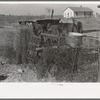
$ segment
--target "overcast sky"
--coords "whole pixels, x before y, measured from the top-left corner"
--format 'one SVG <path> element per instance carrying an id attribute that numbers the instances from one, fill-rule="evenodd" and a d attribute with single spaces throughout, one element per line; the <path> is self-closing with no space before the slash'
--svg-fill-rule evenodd
<path id="1" fill-rule="evenodd" d="M 45 15 L 43 14 L 48 15 L 47 8 L 51 8 L 49 9 L 53 8 L 55 12 L 54 14 L 56 15 L 60 15 L 64 13 L 62 13 L 67 7 L 72 6 L 76 6 L 77 7 L 81 5 L 84 7 L 88 7 L 92 9 L 96 14 L 97 12 L 100 13 L 100 8 L 97 8 L 97 5 L 99 4 L 69 4 L 65 3 L 67 4 L 0 4 L 0 14 L 5 14 L 20 15 Z"/>

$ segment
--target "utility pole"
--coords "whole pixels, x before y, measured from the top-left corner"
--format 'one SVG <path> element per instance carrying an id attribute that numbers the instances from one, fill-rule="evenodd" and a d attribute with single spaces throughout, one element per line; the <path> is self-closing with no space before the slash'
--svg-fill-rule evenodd
<path id="1" fill-rule="evenodd" d="M 53 8 L 51 14 L 51 20 L 53 18 L 54 10 Z"/>

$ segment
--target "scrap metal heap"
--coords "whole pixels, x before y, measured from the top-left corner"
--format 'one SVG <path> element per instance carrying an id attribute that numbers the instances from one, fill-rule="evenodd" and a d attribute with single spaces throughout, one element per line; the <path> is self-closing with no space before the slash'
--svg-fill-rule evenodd
<path id="1" fill-rule="evenodd" d="M 48 57 L 49 53 L 48 55 L 49 51 L 46 55 L 44 52 L 50 48 L 55 51 L 57 50 L 57 54 L 58 53 L 61 51 L 67 51 L 67 56 L 69 57 L 65 57 L 66 59 L 66 64 L 61 68 L 65 69 L 64 68 L 70 67 L 71 70 L 71 66 L 73 72 L 77 71 L 78 64 L 79 65 L 81 65 L 87 62 L 91 61 L 91 63 L 95 62 L 98 59 L 97 56 L 91 52 L 92 51 L 97 49 L 97 44 L 95 43 L 99 42 L 93 38 L 93 39 L 91 37 L 89 38 L 84 38 L 84 39 L 82 38 L 86 36 L 82 34 L 83 32 L 82 22 L 78 22 L 73 19 L 69 20 L 71 21 L 66 21 L 62 19 L 46 19 L 44 20 L 30 21 L 20 21 L 19 23 L 21 26 L 20 36 L 19 43 L 20 45 L 16 51 L 18 52 L 17 55 L 18 62 L 19 64 L 26 63 L 32 63 L 37 64 L 40 60 L 40 59 L 44 60 L 45 59 L 43 58 L 51 60 L 50 64 L 53 63 L 54 65 L 54 61 L 51 61 L 53 59 Z M 80 56 L 80 52 L 84 53 L 81 56 L 80 62 L 78 61 Z M 51 66 L 47 65 L 47 70 L 48 69 L 51 69 L 49 67 Z M 43 65 L 41 70 L 41 67 L 39 73 L 40 75 L 40 72 L 43 68 L 44 67 Z M 45 73 L 46 75 L 46 72 L 41 72 L 42 74 Z M 94 40 L 94 42 L 91 42 L 90 40 Z M 63 61 L 60 61 L 59 61 L 59 63 L 61 62 L 61 65 Z M 83 41 L 86 46 L 84 45 L 83 47 Z M 91 45 L 90 44 L 93 44 L 93 46 Z M 88 50 L 89 52 L 89 53 L 87 52 Z M 86 52 L 83 51 L 85 50 Z M 45 56 L 44 58 L 42 57 Z M 94 57 L 89 57 L 92 56 Z M 89 43 L 87 42 L 89 41 Z M 83 48 L 84 46 L 84 50 Z M 44 53 L 44 55 L 42 54 Z M 94 48 L 91 48 L 92 47 Z M 52 54 L 51 55 L 52 57 Z M 45 68 L 44 69 L 45 71 Z"/>
<path id="2" fill-rule="evenodd" d="M 22 37 L 23 39 L 26 35 L 25 41 L 23 43 L 27 44 L 25 48 L 25 46 L 25 45 L 21 47 L 24 47 L 23 51 L 22 52 L 18 58 L 20 58 L 21 58 L 21 54 L 22 56 L 22 62 L 21 59 L 20 59 L 19 64 L 20 62 L 27 63 L 25 62 L 30 62 L 30 61 L 34 63 L 37 62 L 34 60 L 38 57 L 36 56 L 41 57 L 41 55 L 43 51 L 46 47 L 57 48 L 58 48 L 59 51 L 59 48 L 74 48 L 76 51 L 75 56 L 75 60 L 77 60 L 76 58 L 77 58 L 79 50 L 77 47 L 81 47 L 80 46 L 82 42 L 82 41 L 81 37 L 83 36 L 77 36 L 79 37 L 70 34 L 70 32 L 74 32 L 80 34 L 77 32 L 81 31 L 82 33 L 82 25 L 80 29 L 79 24 L 81 23 L 74 23 L 74 21 L 73 19 L 71 23 L 65 23 L 61 22 L 61 19 L 47 19 L 43 20 L 37 20 L 36 22 L 30 21 L 21 21 L 18 23 L 22 25 L 21 26 L 26 28 L 27 27 L 30 32 L 31 29 L 31 32 L 27 33 L 28 32 L 20 33 L 24 35 L 21 35 L 21 41 L 23 40 Z M 77 64 L 76 63 L 73 65 L 77 66 Z M 26 40 L 27 42 L 27 43 L 25 42 Z M 24 57 L 23 55 L 24 52 Z M 74 61 L 76 62 L 78 61 Z M 25 55 L 26 54 L 28 55 Z"/>

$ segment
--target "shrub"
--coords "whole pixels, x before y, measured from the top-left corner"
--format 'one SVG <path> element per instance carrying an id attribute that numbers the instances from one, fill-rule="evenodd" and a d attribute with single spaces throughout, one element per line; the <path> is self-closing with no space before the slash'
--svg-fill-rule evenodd
<path id="1" fill-rule="evenodd" d="M 42 53 L 42 57 L 40 58 L 40 62 L 38 63 L 37 70 L 37 74 L 39 78 L 42 78 L 46 76 L 47 78 L 47 75 L 46 75 L 50 70 L 51 66 L 52 68 L 52 63 L 54 63 L 55 56 L 57 55 L 57 49 L 53 49 L 50 47 L 48 47 L 44 49 Z"/>
<path id="2" fill-rule="evenodd" d="M 61 77 L 60 73 L 61 75 L 61 71 L 67 70 L 67 72 L 71 72 L 72 71 L 73 63 L 73 54 L 74 56 L 73 52 L 74 53 L 72 49 L 71 48 L 69 49 L 70 48 L 64 49 L 60 49 L 62 48 L 58 49 L 60 50 L 48 47 L 45 49 L 44 48 L 44 52 L 43 50 L 41 61 L 42 60 L 41 66 L 37 68 L 37 74 L 40 74 L 38 75 L 42 77 L 40 78 L 47 77 L 48 77 L 48 73 L 52 73 L 53 70 L 54 74 L 54 77 L 58 78 L 59 74 Z"/>
<path id="3" fill-rule="evenodd" d="M 4 54 L 4 45 L 0 45 L 0 56 L 3 56 Z"/>
<path id="4" fill-rule="evenodd" d="M 16 59 L 18 64 L 27 63 L 27 51 L 29 40 L 30 35 L 30 31 L 29 28 L 25 27 L 21 27 L 20 32 L 19 31 L 15 37 L 15 42 L 16 54 L 16 58 L 18 59 Z M 20 58 L 20 59 L 19 60 L 19 58 Z"/>
<path id="5" fill-rule="evenodd" d="M 15 61 L 16 56 L 16 52 L 14 48 L 12 46 L 6 45 L 4 55 L 4 57 L 8 59 L 8 63 L 14 63 Z"/>
<path id="6" fill-rule="evenodd" d="M 10 31 L 6 29 L 3 29 L 2 32 L 1 34 L 0 32 L 1 38 L 0 44 L 1 42 L 0 47 L 0 56 L 1 56 L 5 59 L 7 59 L 8 63 L 13 63 L 15 61 L 15 57 L 16 53 L 14 49 L 14 44 L 15 32 L 16 34 L 15 30 L 14 33 L 11 29 Z"/>

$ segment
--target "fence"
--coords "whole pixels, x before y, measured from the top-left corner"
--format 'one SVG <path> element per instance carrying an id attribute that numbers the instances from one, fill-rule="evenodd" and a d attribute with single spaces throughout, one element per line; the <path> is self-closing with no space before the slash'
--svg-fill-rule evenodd
<path id="1" fill-rule="evenodd" d="M 91 76 L 91 80 L 89 81 L 97 81 L 98 69 L 98 43 L 99 43 L 97 39 L 98 38 L 96 38 L 90 36 L 86 37 L 83 37 L 82 40 L 82 44 L 80 49 L 78 50 L 80 51 L 76 51 L 79 49 L 75 48 L 74 47 L 73 59 L 72 65 L 74 66 L 76 62 L 76 66 L 78 67 L 79 70 L 80 68 L 80 73 L 82 74 L 86 73 L 86 75 L 90 78 Z M 43 42 L 42 44 L 42 39 L 43 39 L 42 37 L 38 37 L 33 35 L 33 37 L 31 37 L 27 51 L 27 59 L 29 63 L 35 63 L 39 61 L 39 57 L 36 57 L 38 56 L 36 55 L 41 56 L 41 54 L 43 51 L 44 50 L 48 47 L 51 48 L 56 48 L 56 49 L 60 47 L 60 48 L 64 48 L 69 47 L 67 48 L 73 49 L 73 48 L 70 47 L 68 43 L 65 43 L 66 39 L 65 40 L 63 36 L 63 39 L 59 39 L 62 40 L 64 41 L 62 43 L 61 41 L 61 45 L 59 44 L 58 46 L 59 41 L 58 43 L 58 37 L 54 35 L 50 36 L 51 35 L 48 35 L 49 39 L 52 38 L 50 39 L 57 42 L 53 43 L 50 41 L 48 41 L 52 43 L 48 43 L 50 44 L 48 46 L 46 42 Z M 46 38 L 43 40 L 46 41 L 45 39 L 47 39 L 47 34 L 42 35 Z"/>

